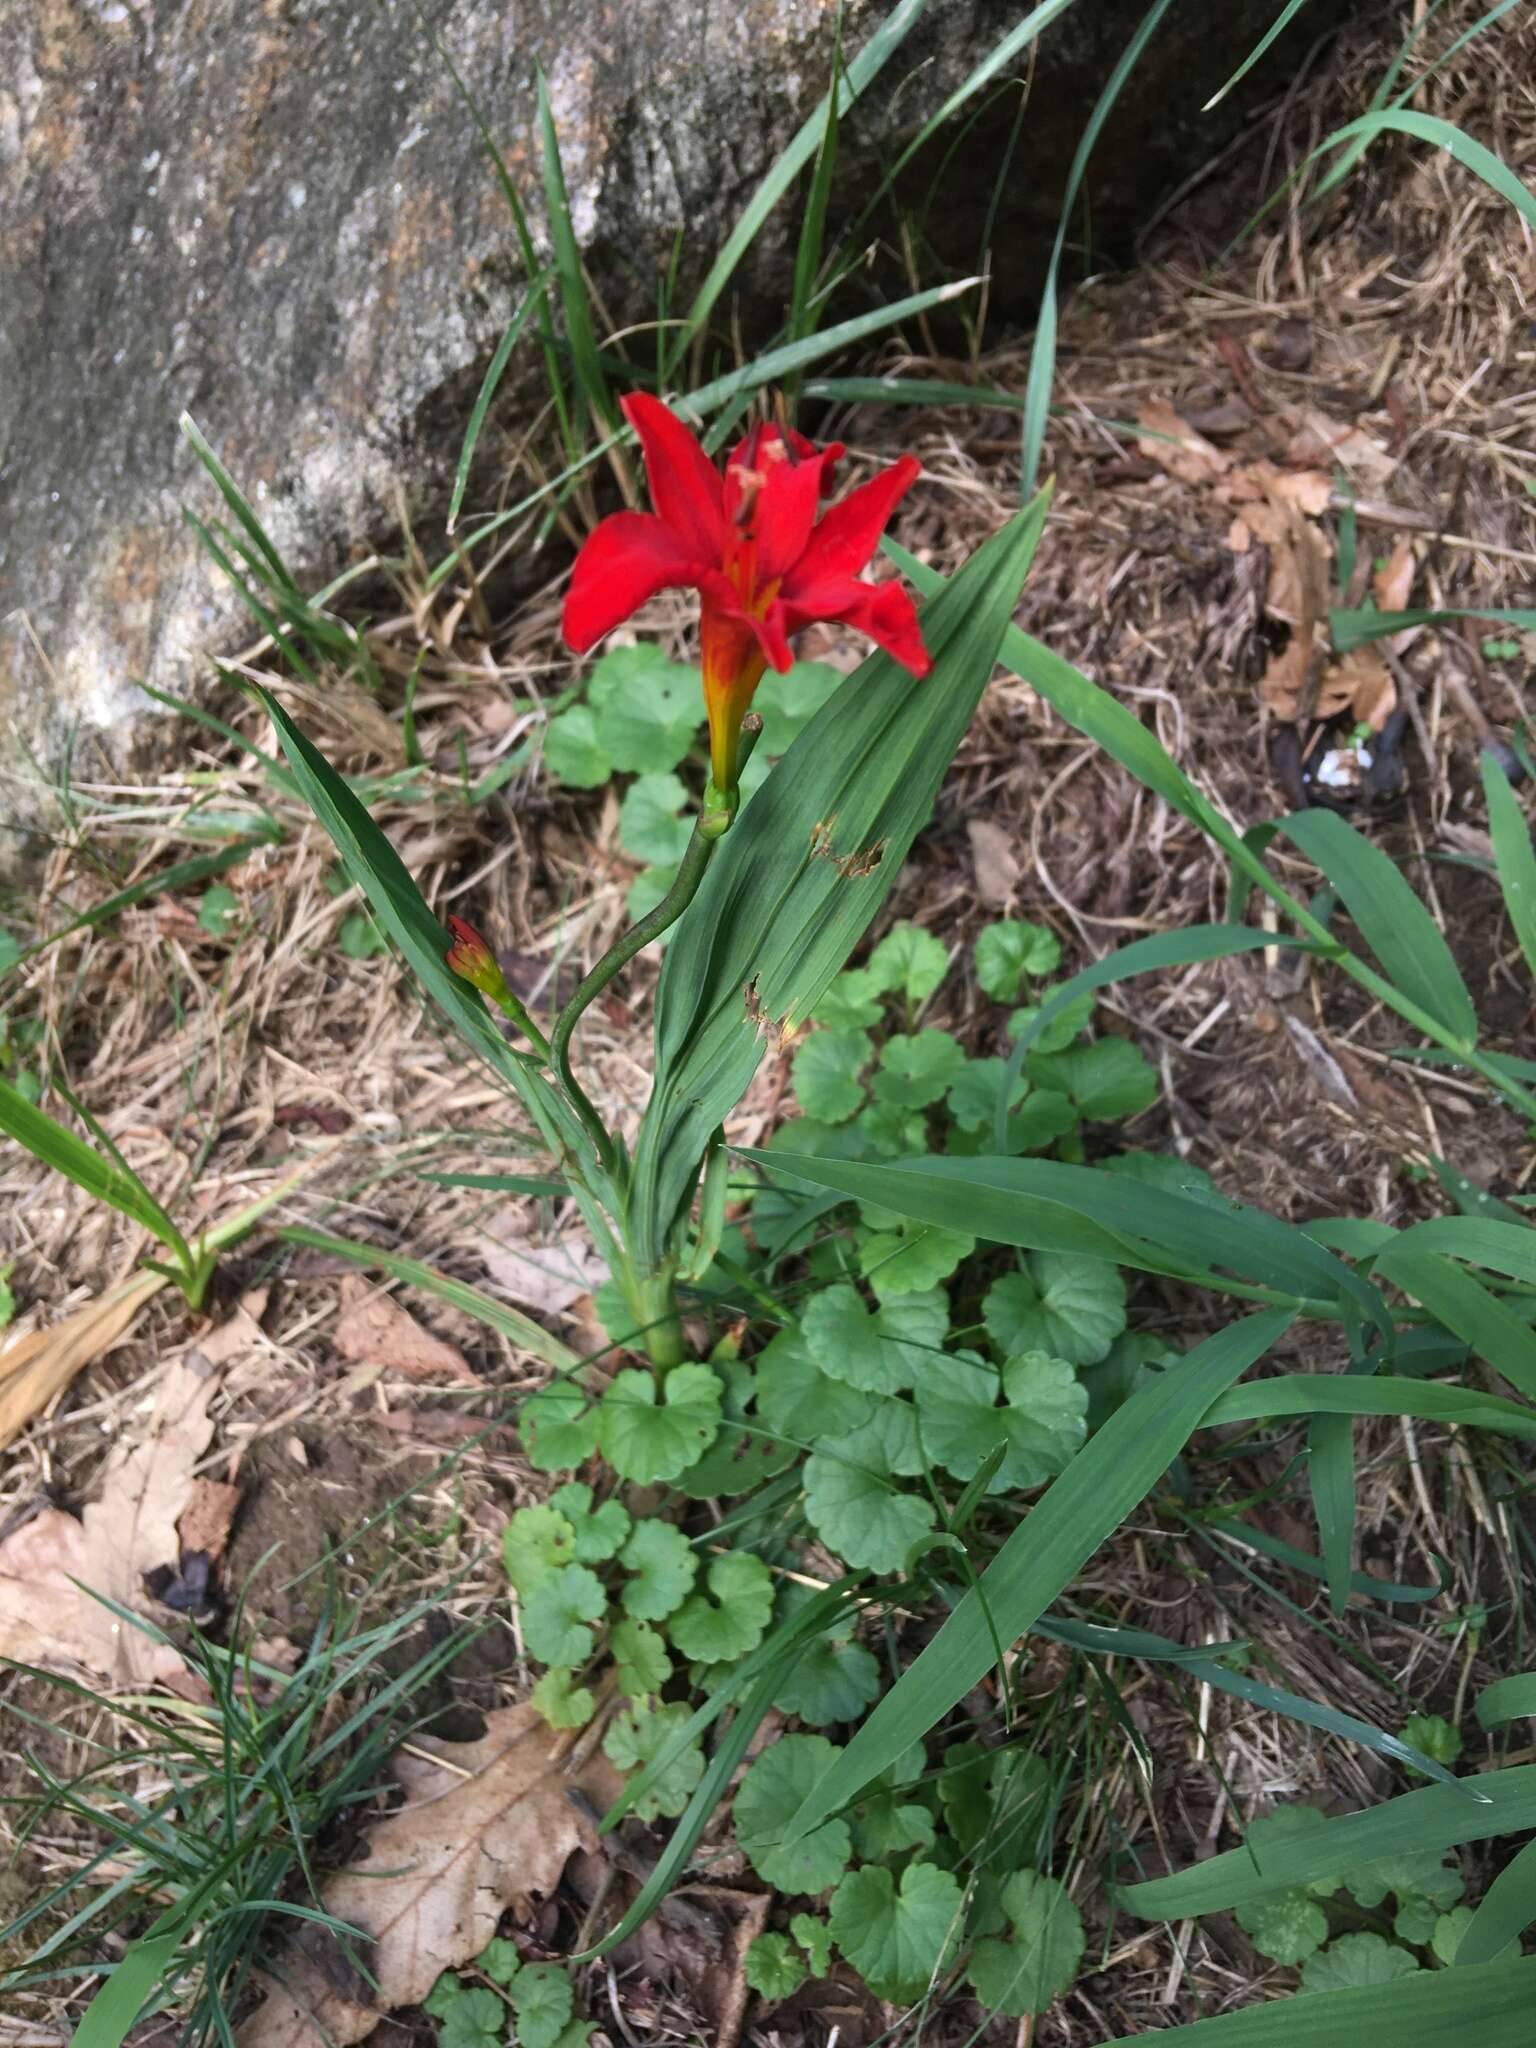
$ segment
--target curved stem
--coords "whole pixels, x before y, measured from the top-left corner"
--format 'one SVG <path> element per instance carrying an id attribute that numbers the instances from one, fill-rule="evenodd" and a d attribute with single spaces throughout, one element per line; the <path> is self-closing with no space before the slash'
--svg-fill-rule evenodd
<path id="1" fill-rule="evenodd" d="M 570 1057 L 571 1039 L 583 1013 L 631 958 L 679 919 L 697 893 L 717 841 L 704 835 L 696 824 L 673 885 L 661 902 L 614 943 L 578 986 L 556 1021 L 550 1043 L 554 1064 L 566 1092 L 610 1172 L 616 1169 L 617 1153 L 597 1111 L 575 1078 Z"/>

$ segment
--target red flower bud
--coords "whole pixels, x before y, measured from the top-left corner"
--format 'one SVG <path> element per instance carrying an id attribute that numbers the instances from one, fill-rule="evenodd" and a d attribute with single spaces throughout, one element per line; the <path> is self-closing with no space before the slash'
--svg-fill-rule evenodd
<path id="1" fill-rule="evenodd" d="M 504 975 L 483 936 L 468 922 L 456 916 L 448 916 L 447 923 L 455 941 L 444 956 L 451 971 L 495 1001 L 508 993 Z"/>

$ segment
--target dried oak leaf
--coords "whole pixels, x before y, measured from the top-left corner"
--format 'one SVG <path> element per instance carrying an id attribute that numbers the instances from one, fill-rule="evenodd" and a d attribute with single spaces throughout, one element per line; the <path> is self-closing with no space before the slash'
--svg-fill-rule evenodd
<path id="1" fill-rule="evenodd" d="M 1407 537 L 1399 537 L 1382 567 L 1372 574 L 1372 590 L 1378 610 L 1385 612 L 1400 611 L 1408 607 L 1417 565 L 1417 559 L 1413 541 Z M 1400 639 L 1405 642 L 1409 635 L 1403 634 Z"/>
<path id="2" fill-rule="evenodd" d="M 347 1361 L 378 1365 L 412 1379 L 446 1378 L 462 1385 L 480 1384 L 460 1352 L 423 1327 L 404 1309 L 357 1274 L 347 1276 L 342 1280 L 340 1298 L 342 1312 L 333 1335 L 333 1348 Z"/>
<path id="3" fill-rule="evenodd" d="M 390 2009 L 422 2002 L 440 1973 L 478 1956 L 493 1936 L 503 1910 L 527 1919 L 531 1894 L 552 1895 L 574 1851 L 600 1852 L 592 1814 L 610 1806 L 624 1782 L 599 1753 L 568 1769 L 571 1737 L 555 1735 L 527 1704 L 487 1714 L 485 1735 L 468 1744 L 416 1739 L 429 1758 L 399 1753 L 392 1770 L 406 1791 L 406 1804 L 369 1830 L 366 1858 L 334 1876 L 322 1889 L 325 1910 L 363 1935 L 360 1953 L 378 1987 L 373 1992 L 340 1944 L 313 1931 L 289 1943 L 265 1979 L 266 2001 L 237 2029 L 237 2048 L 350 2048 L 373 2031 Z"/>
<path id="4" fill-rule="evenodd" d="M 1208 483 L 1230 468 L 1233 459 L 1195 430 L 1164 401 L 1150 401 L 1139 410 L 1136 423 L 1146 431 L 1137 439 L 1137 450 L 1179 480 L 1192 484 Z"/>
<path id="5" fill-rule="evenodd" d="M 995 823 L 981 819 L 970 819 L 966 827 L 972 853 L 977 893 L 982 903 L 992 909 L 1004 909 L 1011 900 L 1022 872 L 1022 864 L 1015 848 L 1014 836 Z"/>
<path id="6" fill-rule="evenodd" d="M 591 1295 L 607 1276 L 607 1267 L 589 1236 L 579 1230 L 535 1240 L 528 1235 L 529 1221 L 525 1213 L 512 1206 L 489 1218 L 477 1248 L 485 1270 L 516 1306 L 537 1315 L 565 1315 L 578 1300 Z"/>
<path id="7" fill-rule="evenodd" d="M 214 1428 L 206 1410 L 217 1379 L 199 1378 L 186 1364 L 176 1364 L 161 1379 L 145 1440 L 114 1451 L 106 1467 L 99 1498 L 86 1506 L 80 1518 L 49 1508 L 0 1543 L 0 1658 L 79 1671 L 114 1685 L 143 1685 L 169 1678 L 182 1668 L 179 1653 L 123 1621 L 91 1593 L 101 1594 L 133 1611 L 148 1612 L 143 1583 L 145 1573 L 178 1559 L 181 1547 L 176 1527 L 194 1495 L 193 1467 L 206 1449 Z"/>
<path id="8" fill-rule="evenodd" d="M 163 1275 L 139 1272 L 125 1283 L 100 1296 L 50 1328 L 15 1334 L 0 1352 L 0 1449 L 4 1448 L 85 1367 L 106 1354 L 124 1337 L 142 1305 L 166 1284 Z"/>

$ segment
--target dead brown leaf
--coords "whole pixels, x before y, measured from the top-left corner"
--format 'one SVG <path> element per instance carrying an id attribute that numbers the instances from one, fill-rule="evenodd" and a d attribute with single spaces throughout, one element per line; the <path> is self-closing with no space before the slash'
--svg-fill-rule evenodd
<path id="1" fill-rule="evenodd" d="M 478 1250 L 486 1271 L 515 1305 L 534 1314 L 563 1315 L 581 1298 L 592 1295 L 607 1277 L 607 1267 L 589 1237 L 580 1231 L 536 1241 L 529 1236 L 528 1216 L 511 1206 L 488 1219 Z"/>
<path id="2" fill-rule="evenodd" d="M 181 1553 L 204 1553 L 213 1564 L 223 1556 L 242 1495 L 238 1486 L 199 1477 L 193 1481 L 190 1499 L 177 1524 L 177 1532 Z"/>
<path id="3" fill-rule="evenodd" d="M 195 1347 L 208 1364 L 222 1366 L 245 1352 L 259 1350 L 262 1344 L 260 1320 L 267 1307 L 269 1290 L 261 1288 L 246 1292 L 232 1315 L 197 1339 Z"/>
<path id="4" fill-rule="evenodd" d="M 1384 565 L 1372 574 L 1372 589 L 1378 609 L 1384 612 L 1404 610 L 1408 607 L 1417 566 L 1417 559 L 1413 543 L 1409 537 L 1402 536 L 1397 539 Z"/>
<path id="5" fill-rule="evenodd" d="M 86 1506 L 81 1518 L 49 1508 L 0 1543 L 0 1656 L 55 1668 L 80 1670 L 112 1684 L 147 1684 L 168 1676 L 182 1666 L 178 1653 L 120 1619 L 92 1593 L 100 1594 L 135 1612 L 149 1612 L 142 1583 L 145 1572 L 180 1559 L 177 1523 L 190 1504 L 194 1487 L 191 1471 L 212 1437 L 208 1403 L 217 1381 L 178 1363 L 160 1381 L 146 1437 L 113 1453 L 106 1466 L 99 1498 Z"/>
<path id="6" fill-rule="evenodd" d="M 970 819 L 966 825 L 972 853 L 977 893 L 982 903 L 990 908 L 1004 909 L 1011 900 L 1022 871 L 1012 835 L 995 823 L 984 819 Z"/>
<path id="7" fill-rule="evenodd" d="M 1284 534 L 1271 543 L 1270 571 L 1264 606 L 1268 614 L 1310 634 L 1327 615 L 1330 544 L 1319 528 L 1293 507 L 1288 509 Z"/>
<path id="8" fill-rule="evenodd" d="M 88 1304 L 53 1327 L 16 1336 L 0 1353 L 0 1449 L 4 1448 L 86 1366 L 108 1353 L 123 1337 L 141 1306 L 167 1283 L 161 1274 L 142 1273 Z"/>
<path id="9" fill-rule="evenodd" d="M 421 1739 L 416 1746 L 430 1755 L 398 1754 L 393 1772 L 406 1790 L 406 1804 L 369 1831 L 366 1859 L 338 1873 L 323 1889 L 325 1910 L 364 1933 L 376 1994 L 356 1972 L 339 1944 L 300 1936 L 285 1950 L 278 1975 L 266 1979 L 266 2000 L 237 2031 L 238 2048 L 348 2048 L 368 2037 L 389 2010 L 424 2000 L 440 1972 L 465 1963 L 485 1949 L 505 1909 L 528 1918 L 531 1895 L 552 1895 L 573 1852 L 600 1853 L 593 1818 L 615 1799 L 623 1781 L 598 1753 L 569 1769 L 570 1737 L 555 1736 L 527 1704 L 487 1714 L 486 1735 L 467 1745 Z"/>
<path id="10" fill-rule="evenodd" d="M 452 1346 L 421 1326 L 408 1312 L 357 1274 L 343 1277 L 340 1293 L 341 1313 L 332 1339 L 336 1352 L 347 1361 L 376 1364 L 412 1379 L 445 1378 L 459 1384 L 476 1385 L 480 1383 L 461 1354 Z"/>
<path id="11" fill-rule="evenodd" d="M 1304 408 L 1296 416 L 1296 427 L 1287 452 L 1293 462 L 1330 469 L 1336 465 L 1348 471 L 1356 482 L 1370 490 L 1381 487 L 1395 474 L 1399 461 L 1361 428 L 1340 423 L 1315 408 Z"/>
<path id="12" fill-rule="evenodd" d="M 1165 401 L 1148 401 L 1137 414 L 1137 424 L 1147 431 L 1136 440 L 1138 451 L 1178 479 L 1191 484 L 1204 484 L 1225 473 L 1233 459 L 1189 426 Z"/>

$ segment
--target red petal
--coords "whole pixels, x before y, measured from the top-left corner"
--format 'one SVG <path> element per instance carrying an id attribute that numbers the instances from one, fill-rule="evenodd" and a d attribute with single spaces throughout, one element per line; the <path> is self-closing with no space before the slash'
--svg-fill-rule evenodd
<path id="1" fill-rule="evenodd" d="M 626 620 L 650 598 L 666 588 L 696 587 L 705 568 L 666 521 L 646 514 L 623 512 L 611 515 L 600 523 L 579 552 L 564 605 L 563 632 L 567 643 L 578 655 L 586 652 L 611 629 Z"/>
<path id="2" fill-rule="evenodd" d="M 853 577 L 868 564 L 896 505 L 921 472 L 921 465 L 912 456 L 904 456 L 894 465 L 855 490 L 827 511 L 812 533 L 804 554 L 786 577 L 783 595 L 790 604 L 798 603 L 802 588 L 830 579 Z"/>
<path id="3" fill-rule="evenodd" d="M 873 585 L 850 578 L 829 578 L 782 601 L 786 630 L 793 633 L 815 620 L 844 623 L 867 636 L 916 676 L 926 675 L 933 663 L 923 643 L 917 613 L 909 592 L 897 581 Z"/>
<path id="4" fill-rule="evenodd" d="M 723 559 L 727 538 L 722 479 L 691 431 L 661 402 L 645 393 L 629 394 L 621 401 L 624 413 L 638 435 L 644 455 L 651 498 L 656 511 L 697 557 L 718 562 Z"/>
<path id="5" fill-rule="evenodd" d="M 757 546 L 755 581 L 760 585 L 780 580 L 799 561 L 810 539 L 820 499 L 823 460 L 819 452 L 794 462 L 780 456 L 767 467 L 764 484 L 758 496 L 753 525 Z"/>

